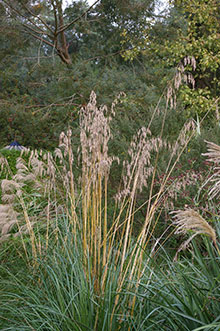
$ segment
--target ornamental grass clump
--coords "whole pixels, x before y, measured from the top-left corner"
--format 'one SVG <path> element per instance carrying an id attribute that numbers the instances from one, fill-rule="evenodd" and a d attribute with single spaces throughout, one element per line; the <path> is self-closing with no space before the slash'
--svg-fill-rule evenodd
<path id="1" fill-rule="evenodd" d="M 60 160 L 65 186 L 70 187 L 67 198 L 71 211 L 69 215 L 73 228 L 73 236 L 78 251 L 82 250 L 82 265 L 86 279 L 94 284 L 94 293 L 99 300 L 100 308 L 104 299 L 110 283 L 115 285 L 111 290 L 115 293 L 110 312 L 111 326 L 116 315 L 121 313 L 121 306 L 122 294 L 131 290 L 135 292 L 140 281 L 146 269 L 144 265 L 144 253 L 148 248 L 158 221 L 158 213 L 161 207 L 166 186 L 167 180 L 178 161 L 194 131 L 192 126 L 186 126 L 174 147 L 162 138 L 163 127 L 159 137 L 153 137 L 149 128 L 141 128 L 131 142 L 128 151 L 128 160 L 123 162 L 122 180 L 119 190 L 115 197 L 116 207 L 113 220 L 108 214 L 109 198 L 109 176 L 113 162 L 119 162 L 118 157 L 109 156 L 108 143 L 112 137 L 110 129 L 111 120 L 115 113 L 115 107 L 117 100 L 109 111 L 105 106 L 98 108 L 96 102 L 96 94 L 92 92 L 88 105 L 80 111 L 80 158 L 82 173 L 78 181 L 74 180 L 73 167 L 74 161 L 71 140 L 71 131 L 61 134 L 60 145 L 55 154 Z M 160 150 L 166 148 L 171 152 L 172 161 L 169 162 L 164 180 L 156 194 L 153 190 L 156 171 Z M 138 236 L 134 238 L 133 233 L 137 208 L 136 203 L 139 193 L 144 187 L 148 188 L 149 195 L 142 207 L 146 211 Z M 127 316 L 132 316 L 135 305 L 135 295 L 127 296 Z M 95 323 L 96 329 L 102 309 L 97 307 Z M 165 122 L 166 111 L 163 118 Z"/>
<path id="2" fill-rule="evenodd" d="M 64 264 L 73 259 L 71 251 L 76 252 L 77 260 L 70 267 L 76 266 L 81 269 L 78 282 L 87 285 L 89 300 L 92 305 L 93 314 L 89 323 L 83 326 L 96 330 L 104 328 L 110 330 L 120 329 L 125 322 L 133 319 L 136 303 L 136 292 L 143 276 L 149 269 L 145 255 L 147 251 L 151 258 L 155 253 L 156 246 L 160 247 L 158 238 L 152 246 L 151 242 L 160 216 L 167 187 L 167 181 L 194 132 L 192 125 L 186 126 L 174 145 L 168 143 L 163 137 L 163 125 L 159 137 L 153 137 L 150 128 L 141 128 L 131 141 L 128 151 L 128 159 L 123 164 L 121 184 L 115 198 L 116 207 L 113 217 L 109 215 L 110 196 L 109 192 L 110 182 L 110 172 L 114 162 L 119 162 L 119 157 L 109 155 L 109 142 L 112 137 L 110 127 L 112 118 L 115 114 L 115 107 L 119 99 L 114 102 L 109 111 L 106 106 L 97 107 L 96 96 L 93 91 L 87 106 L 81 109 L 80 116 L 80 146 L 78 151 L 81 175 L 76 178 L 74 168 L 77 164 L 72 142 L 72 132 L 69 128 L 67 133 L 61 132 L 59 146 L 53 154 L 49 153 L 31 152 L 27 162 L 17 159 L 18 173 L 11 179 L 20 185 L 16 195 L 17 204 L 13 205 L 21 212 L 18 224 L 25 223 L 30 234 L 32 251 L 35 270 L 43 263 L 47 264 L 48 253 L 56 266 L 57 277 L 61 277 L 60 271 Z M 170 156 L 164 177 L 160 186 L 156 191 L 154 186 L 160 153 L 161 149 L 167 149 Z M 58 304 L 62 311 L 63 320 L 70 312 L 72 303 L 76 299 L 67 297 L 65 287 L 61 286 L 56 287 L 58 283 L 55 278 L 54 285 L 62 299 Z M 144 214 L 139 231 L 134 238 L 134 231 L 138 209 L 142 208 Z M 140 192 L 148 192 L 144 204 L 137 208 L 137 202 Z M 54 279 L 50 269 L 46 268 L 46 274 Z M 43 278 L 38 280 L 39 284 L 47 284 L 42 273 Z M 67 278 L 66 282 L 75 284 L 75 278 L 71 279 Z M 81 314 L 76 313 L 75 317 L 80 324 Z M 42 222 L 44 226 L 41 231 L 36 231 Z M 165 109 L 163 120 L 164 124 L 168 108 Z M 72 293 L 78 297 L 72 288 Z M 29 187 L 29 194 L 25 188 Z M 65 220 L 65 232 L 63 229 Z"/>

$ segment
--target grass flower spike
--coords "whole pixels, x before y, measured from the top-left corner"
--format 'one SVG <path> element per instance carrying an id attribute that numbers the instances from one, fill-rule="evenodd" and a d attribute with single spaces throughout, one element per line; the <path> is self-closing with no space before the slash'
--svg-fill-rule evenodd
<path id="1" fill-rule="evenodd" d="M 219 250 L 217 244 L 215 231 L 203 217 L 199 215 L 200 214 L 192 209 L 189 209 L 185 210 L 178 210 L 171 213 L 174 214 L 173 220 L 173 224 L 177 227 L 175 233 L 176 234 L 185 234 L 190 231 L 193 232 L 189 239 L 182 243 L 177 252 L 174 259 L 176 261 L 178 253 L 182 250 L 185 249 L 195 236 L 199 234 L 203 234 L 209 236 L 212 240 L 219 253 Z"/>

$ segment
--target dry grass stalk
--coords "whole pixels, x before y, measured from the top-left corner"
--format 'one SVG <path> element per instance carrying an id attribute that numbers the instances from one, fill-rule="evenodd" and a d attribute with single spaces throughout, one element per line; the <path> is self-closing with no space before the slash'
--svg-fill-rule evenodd
<path id="1" fill-rule="evenodd" d="M 205 184 L 210 183 L 208 182 L 214 183 L 209 191 L 209 195 L 211 199 L 215 198 L 215 197 L 219 196 L 220 192 L 220 146 L 211 142 L 206 141 L 208 152 L 201 155 L 206 156 L 209 162 L 213 162 L 215 166 L 214 165 L 214 169 L 215 173 L 207 180 Z"/>
<path id="2" fill-rule="evenodd" d="M 193 233 L 180 247 L 177 252 L 174 259 L 175 261 L 177 258 L 177 256 L 180 251 L 185 249 L 195 236 L 199 234 L 203 234 L 206 235 L 211 238 L 217 250 L 219 251 L 217 244 L 216 235 L 215 231 L 203 217 L 198 214 L 198 212 L 197 212 L 192 209 L 188 209 L 184 210 L 178 210 L 170 213 L 174 215 L 173 218 L 173 223 L 176 227 L 175 235 L 176 234 L 185 234 L 189 232 Z"/>
<path id="3" fill-rule="evenodd" d="M 206 141 L 208 152 L 201 155 L 208 157 L 208 161 L 213 162 L 219 164 L 220 164 L 220 146 L 219 146 L 216 144 L 215 143 Z"/>
<path id="4" fill-rule="evenodd" d="M 111 119 L 114 114 L 114 104 L 111 109 L 110 116 L 106 116 L 108 109 L 104 106 L 98 108 L 96 105 L 96 96 L 93 91 L 90 97 L 90 101 L 86 107 L 81 109 L 80 122 L 81 159 L 82 165 L 82 176 L 81 181 L 82 201 L 83 221 L 82 232 L 83 238 L 82 238 L 85 261 L 88 261 L 88 257 L 92 257 L 92 267 L 97 293 L 100 291 L 101 287 L 99 280 L 101 272 L 105 268 L 107 256 L 107 185 L 110 168 L 112 163 L 116 158 L 108 156 L 108 143 L 111 137 L 110 126 Z"/>
<path id="5" fill-rule="evenodd" d="M 0 154 L 0 172 L 1 172 L 5 171 L 6 173 L 7 179 L 9 175 L 11 176 L 13 175 L 7 160 L 5 157 Z"/>

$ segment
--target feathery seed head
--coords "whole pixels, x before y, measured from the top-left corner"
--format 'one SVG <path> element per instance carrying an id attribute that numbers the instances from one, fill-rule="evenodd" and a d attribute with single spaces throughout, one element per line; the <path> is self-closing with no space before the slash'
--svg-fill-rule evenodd
<path id="1" fill-rule="evenodd" d="M 128 152 L 130 159 L 123 162 L 123 184 L 124 188 L 116 195 L 116 199 L 120 199 L 130 193 L 132 197 L 135 194 L 136 190 L 142 191 L 143 187 L 147 187 L 149 177 L 152 175 L 154 168 L 151 164 L 152 153 L 157 152 L 163 147 L 167 146 L 167 143 L 160 138 L 151 138 L 151 131 L 143 126 L 134 137 L 130 144 Z"/>
<path id="2" fill-rule="evenodd" d="M 178 210 L 171 213 L 172 214 L 174 214 L 173 219 L 174 219 L 173 224 L 177 227 L 175 233 L 178 234 L 184 234 L 191 230 L 192 231 L 194 232 L 193 236 L 188 241 L 187 239 L 188 244 L 194 236 L 198 234 L 204 234 L 208 235 L 213 241 L 215 245 L 216 243 L 216 234 L 214 230 L 204 218 L 197 212 L 192 209 L 187 209 L 185 210 Z"/>
<path id="3" fill-rule="evenodd" d="M 108 157 L 108 145 L 110 138 L 111 140 L 110 124 L 112 117 L 107 115 L 108 110 L 106 106 L 101 106 L 99 109 L 96 104 L 96 95 L 93 91 L 90 96 L 90 100 L 87 106 L 81 109 L 80 118 L 80 132 L 81 152 L 84 174 L 89 168 L 91 172 L 91 181 L 96 180 L 95 179 L 98 174 L 102 177 L 108 175 L 112 162 L 116 159 L 113 157 Z M 112 106 L 110 115 L 114 116 L 114 106 Z"/>

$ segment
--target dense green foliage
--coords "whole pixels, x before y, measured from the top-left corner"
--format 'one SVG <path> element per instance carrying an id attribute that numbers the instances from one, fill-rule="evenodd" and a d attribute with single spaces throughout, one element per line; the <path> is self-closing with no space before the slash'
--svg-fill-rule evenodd
<path id="1" fill-rule="evenodd" d="M 151 117 L 151 113 L 162 93 L 175 74 L 174 69 L 179 63 L 186 64 L 185 58 L 194 56 L 196 63 L 195 72 L 188 63 L 181 75 L 193 75 L 195 82 L 194 90 L 191 83 L 187 84 L 183 83 L 177 92 L 178 109 L 183 121 L 188 117 L 199 115 L 200 120 L 209 110 L 209 126 L 213 126 L 218 118 L 218 61 L 214 61 L 218 50 L 218 45 L 215 41 L 217 34 L 217 19 L 215 13 L 215 1 L 208 4 L 201 2 L 191 11 L 190 2 L 174 2 L 168 12 L 153 11 L 156 5 L 153 1 L 123 1 L 118 4 L 111 1 L 103 0 L 87 12 L 89 7 L 86 1 L 74 1 L 61 13 L 66 27 L 65 38 L 71 65 L 65 65 L 59 55 L 59 50 L 54 49 L 47 43 L 51 41 L 48 30 L 54 31 L 55 25 L 52 2 L 40 1 L 38 6 L 30 1 L 16 2 L 12 6 L 6 1 L 1 2 L 1 47 L 0 54 L 1 60 L 0 69 L 1 73 L 0 102 L 1 117 L 0 122 L 1 147 L 15 139 L 27 147 L 44 148 L 50 149 L 57 146 L 59 134 L 69 125 L 78 127 L 78 113 L 81 106 L 86 104 L 92 89 L 96 92 L 100 103 L 108 104 L 121 92 L 126 93 L 126 101 L 123 105 L 123 111 L 119 126 L 123 123 L 126 115 L 129 120 L 129 125 L 126 129 L 126 139 L 129 139 L 136 130 Z M 40 42 L 33 30 L 45 32 L 45 37 Z M 197 23 L 198 19 L 206 22 L 201 33 Z M 172 120 L 169 124 L 170 131 L 176 131 L 176 124 Z M 209 21 L 204 18 L 209 12 Z"/>

